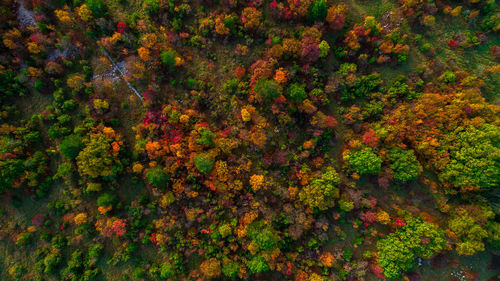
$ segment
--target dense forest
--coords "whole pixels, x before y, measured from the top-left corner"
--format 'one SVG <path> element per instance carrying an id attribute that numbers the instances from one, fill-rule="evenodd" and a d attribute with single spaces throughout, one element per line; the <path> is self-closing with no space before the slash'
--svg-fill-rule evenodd
<path id="1" fill-rule="evenodd" d="M 0 280 L 75 281 L 108 280 L 276 280 L 325 281 L 329 280 L 492 281 L 500 279 L 500 5 L 491 0 L 0 0 Z"/>

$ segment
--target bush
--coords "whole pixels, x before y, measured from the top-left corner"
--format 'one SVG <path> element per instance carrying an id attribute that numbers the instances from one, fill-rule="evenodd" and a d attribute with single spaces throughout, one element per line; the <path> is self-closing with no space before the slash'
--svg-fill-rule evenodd
<path id="1" fill-rule="evenodd" d="M 214 162 L 208 154 L 204 153 L 199 153 L 201 154 L 196 155 L 194 159 L 195 166 L 201 173 L 206 174 L 210 172 L 214 167 Z"/>
<path id="2" fill-rule="evenodd" d="M 148 170 L 145 175 L 146 179 L 147 182 L 155 187 L 159 188 L 163 188 L 167 186 L 169 179 L 170 181 L 170 176 L 160 167 L 155 167 L 148 169 Z"/>
<path id="3" fill-rule="evenodd" d="M 74 159 L 78 156 L 79 152 L 83 149 L 82 140 L 81 136 L 75 135 L 74 134 L 64 138 L 59 147 L 59 148 L 61 152 L 65 157 L 73 160 Z"/>

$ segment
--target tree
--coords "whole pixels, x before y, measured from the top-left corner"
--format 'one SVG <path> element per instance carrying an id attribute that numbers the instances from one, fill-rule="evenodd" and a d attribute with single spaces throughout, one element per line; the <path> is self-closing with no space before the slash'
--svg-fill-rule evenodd
<path id="1" fill-rule="evenodd" d="M 226 260 L 224 260 L 222 267 L 222 272 L 226 277 L 233 278 L 237 278 L 239 272 L 240 266 L 237 262 L 232 261 L 228 259 Z"/>
<path id="2" fill-rule="evenodd" d="M 489 208 L 477 206 L 472 206 L 468 207 L 462 207 L 458 209 L 453 219 L 449 221 L 448 225 L 449 229 L 453 232 L 455 239 L 456 250 L 459 255 L 473 255 L 479 251 L 484 251 L 485 247 L 483 240 L 488 237 L 486 222 L 495 216 L 493 212 Z"/>
<path id="3" fill-rule="evenodd" d="M 294 83 L 292 84 L 291 84 L 287 90 L 287 96 L 291 101 L 298 102 L 302 102 L 307 96 L 307 94 L 305 90 L 305 84 Z"/>
<path id="4" fill-rule="evenodd" d="M 281 88 L 279 84 L 275 81 L 273 80 L 261 79 L 256 82 L 256 83 L 253 89 L 257 94 L 259 97 L 269 99 L 271 100 L 280 96 L 281 92 Z"/>
<path id="5" fill-rule="evenodd" d="M 258 246 L 259 251 L 260 250 L 269 250 L 273 249 L 277 245 L 279 237 L 271 231 L 268 229 L 263 229 L 265 230 L 260 230 L 253 234 L 248 236 L 252 238 L 252 239 Z"/>
<path id="6" fill-rule="evenodd" d="M 251 273 L 258 273 L 263 272 L 269 270 L 269 267 L 265 259 L 262 255 L 255 255 L 257 256 L 253 256 L 247 263 L 248 268 L 249 268 Z"/>
<path id="7" fill-rule="evenodd" d="M 260 20 L 262 13 L 257 9 L 253 7 L 246 7 L 242 12 L 241 16 L 241 20 L 245 28 L 250 29 L 256 29 L 260 24 Z"/>
<path id="8" fill-rule="evenodd" d="M 161 1 L 159 0 L 147 0 L 143 1 L 143 6 L 146 11 L 151 14 L 155 14 L 158 13 L 161 7 Z"/>
<path id="9" fill-rule="evenodd" d="M 122 170 L 122 165 L 118 157 L 118 153 L 120 149 L 120 142 L 116 140 L 119 138 L 116 136 L 111 128 L 104 127 L 99 129 L 95 132 L 91 132 L 89 135 L 89 139 L 83 149 L 77 157 L 77 163 L 80 174 L 94 178 L 101 176 L 102 177 L 114 176 Z"/>
<path id="10" fill-rule="evenodd" d="M 214 162 L 212 158 L 206 153 L 200 153 L 195 156 L 194 161 L 195 166 L 200 172 L 204 174 L 208 174 L 214 167 Z"/>
<path id="11" fill-rule="evenodd" d="M 330 207 L 334 207 L 334 199 L 339 198 L 339 191 L 336 186 L 341 182 L 339 176 L 333 167 L 327 167 L 325 171 L 320 176 L 313 179 L 310 184 L 304 187 L 299 193 L 299 198 L 302 203 L 307 207 L 311 209 L 317 208 L 320 210 L 325 210 Z"/>
<path id="12" fill-rule="evenodd" d="M 73 134 L 63 139 L 59 147 L 60 150 L 63 155 L 67 158 L 72 159 L 72 160 L 76 158 L 82 149 L 83 148 L 82 139 L 79 135 Z"/>
<path id="13" fill-rule="evenodd" d="M 96 17 L 104 17 L 106 14 L 106 7 L 103 0 L 86 0 L 85 3 L 86 6 L 92 11 L 92 15 L 93 15 Z"/>
<path id="14" fill-rule="evenodd" d="M 414 179 L 422 172 L 422 168 L 415 155 L 413 150 L 405 150 L 398 148 L 394 148 L 389 155 L 390 167 L 393 171 L 393 176 L 396 181 L 406 182 Z"/>
<path id="15" fill-rule="evenodd" d="M 162 264 L 160 268 L 160 274 L 159 274 L 161 278 L 169 278 L 174 276 L 175 274 L 175 265 L 167 261 Z"/>
<path id="16" fill-rule="evenodd" d="M 23 161 L 18 159 L 5 159 L 0 161 L 0 193 L 12 187 L 15 181 L 19 179 L 23 175 L 24 169 Z"/>
<path id="17" fill-rule="evenodd" d="M 378 258 L 378 262 L 384 271 L 384 275 L 388 278 L 399 278 L 401 274 L 414 268 L 416 257 L 428 259 L 445 248 L 446 242 L 443 231 L 436 225 L 426 222 L 419 218 L 409 218 L 405 225 L 401 227 L 395 232 L 381 239 L 377 243 L 377 248 L 379 253 Z"/>
<path id="18" fill-rule="evenodd" d="M 148 169 L 145 175 L 147 182 L 155 187 L 159 188 L 163 188 L 167 186 L 168 182 L 170 179 L 169 175 L 160 167 L 155 167 Z"/>
<path id="19" fill-rule="evenodd" d="M 174 70 L 176 65 L 176 57 L 178 57 L 178 55 L 176 51 L 172 49 L 168 49 L 170 50 L 162 51 L 160 55 L 161 61 L 170 71 Z"/>
<path id="20" fill-rule="evenodd" d="M 368 147 L 360 151 L 350 152 L 344 153 L 343 160 L 348 164 L 349 168 L 353 170 L 361 175 L 366 174 L 375 174 L 379 172 L 381 168 L 382 159 L 373 153 L 372 149 Z"/>
<path id="21" fill-rule="evenodd" d="M 109 193 L 104 193 L 100 195 L 97 200 L 97 206 L 101 207 L 102 206 L 104 207 L 112 205 L 118 200 L 117 196 L 113 194 Z"/>
<path id="22" fill-rule="evenodd" d="M 345 4 L 337 4 L 339 5 L 334 5 L 329 8 L 327 12 L 326 20 L 329 24 L 331 29 L 335 30 L 339 30 L 343 28 L 345 23 L 345 15 L 347 8 Z"/>
<path id="23" fill-rule="evenodd" d="M 317 0 L 313 2 L 310 4 L 308 14 L 310 22 L 319 21 L 323 22 L 325 19 L 327 15 L 327 8 L 325 0 Z"/>
<path id="24" fill-rule="evenodd" d="M 458 127 L 446 140 L 447 146 L 450 157 L 449 161 L 439 175 L 441 181 L 448 182 L 464 191 L 469 190 L 478 190 L 498 187 L 500 184 L 500 132 L 499 127 L 491 124 L 485 124 L 478 128 L 471 126 L 464 128 Z"/>
<path id="25" fill-rule="evenodd" d="M 204 260 L 200 266 L 200 270 L 203 274 L 205 276 L 209 278 L 214 278 L 220 275 L 221 273 L 221 265 L 220 261 L 214 258 Z"/>

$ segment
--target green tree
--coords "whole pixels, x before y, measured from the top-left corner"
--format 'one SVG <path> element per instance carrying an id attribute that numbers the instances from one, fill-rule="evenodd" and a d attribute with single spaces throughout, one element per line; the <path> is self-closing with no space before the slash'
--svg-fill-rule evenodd
<path id="1" fill-rule="evenodd" d="M 499 127 L 491 124 L 485 124 L 478 128 L 470 126 L 463 128 L 459 128 L 446 139 L 447 146 L 447 151 L 449 154 L 450 160 L 439 175 L 439 179 L 444 182 L 448 182 L 462 190 L 479 189 L 486 189 L 500 186 L 500 132 Z"/>
<path id="2" fill-rule="evenodd" d="M 215 136 L 215 134 L 211 131 L 208 129 L 204 128 L 200 130 L 200 138 L 196 140 L 197 143 L 203 145 L 207 147 L 212 147 L 214 146 L 214 142 L 213 139 Z"/>
<path id="3" fill-rule="evenodd" d="M 143 2 L 143 6 L 146 11 L 151 14 L 155 14 L 158 13 L 161 7 L 161 0 L 146 0 L 144 1 Z"/>
<path id="4" fill-rule="evenodd" d="M 401 227 L 395 232 L 388 235 L 377 242 L 378 256 L 378 262 L 384 271 L 384 275 L 388 278 L 399 278 L 401 274 L 415 267 L 415 259 L 418 257 L 428 259 L 445 248 L 446 242 L 444 232 L 437 226 L 431 223 L 426 222 L 419 218 L 410 218 L 406 223 L 406 225 Z"/>
<path id="5" fill-rule="evenodd" d="M 375 174 L 379 172 L 381 168 L 382 159 L 375 154 L 369 147 L 359 151 L 344 153 L 343 160 L 347 163 L 348 167 L 361 175 L 366 174 Z"/>
<path id="6" fill-rule="evenodd" d="M 5 159 L 0 161 L 0 193 L 12 187 L 12 184 L 17 180 L 23 175 L 24 169 L 23 161 L 16 159 Z"/>
<path id="7" fill-rule="evenodd" d="M 169 175 L 160 167 L 157 167 L 159 166 L 148 169 L 146 173 L 145 172 L 146 181 L 150 184 L 158 188 L 165 188 L 167 185 L 170 179 Z"/>
<path id="8" fill-rule="evenodd" d="M 325 21 L 325 20 L 327 13 L 327 8 L 325 0 L 315 0 L 315 1 L 311 3 L 308 13 L 309 19 L 312 22 L 317 21 L 321 21 L 321 22 Z"/>
<path id="9" fill-rule="evenodd" d="M 175 265 L 169 262 L 166 262 L 162 264 L 160 268 L 160 277 L 163 278 L 169 278 L 175 275 Z"/>
<path id="10" fill-rule="evenodd" d="M 117 202 L 117 198 L 118 199 L 116 195 L 109 193 L 104 193 L 100 195 L 97 200 L 97 205 L 100 206 L 108 206 L 112 205 Z"/>
<path id="11" fill-rule="evenodd" d="M 305 90 L 305 84 L 294 83 L 292 84 L 291 84 L 287 90 L 287 96 L 289 99 L 290 100 L 296 102 L 300 102 L 304 100 L 307 96 L 307 94 Z"/>
<path id="12" fill-rule="evenodd" d="M 214 162 L 213 160 L 208 154 L 204 153 L 200 153 L 195 156 L 194 161 L 195 166 L 201 173 L 206 174 L 210 172 L 214 167 Z"/>
<path id="13" fill-rule="evenodd" d="M 258 80 L 253 89 L 257 94 L 259 97 L 269 99 L 271 100 L 281 95 L 281 88 L 279 84 L 275 81 L 273 80 L 261 79 L 259 80 Z"/>
<path id="14" fill-rule="evenodd" d="M 422 168 L 415 155 L 413 150 L 404 150 L 400 148 L 394 148 L 389 154 L 390 167 L 393 171 L 393 176 L 396 181 L 406 182 L 414 179 L 422 172 Z"/>
<path id="15" fill-rule="evenodd" d="M 63 155 L 67 158 L 71 159 L 75 159 L 83 148 L 82 139 L 80 136 L 73 134 L 63 139 L 59 147 L 60 150 Z"/>
<path id="16" fill-rule="evenodd" d="M 85 3 L 88 8 L 92 11 L 92 15 L 96 17 L 96 18 L 103 17 L 106 15 L 106 7 L 103 0 L 86 0 Z"/>
<path id="17" fill-rule="evenodd" d="M 222 272 L 226 277 L 233 278 L 237 278 L 239 271 L 240 266 L 237 262 L 229 260 L 225 260 L 222 265 Z"/>
<path id="18" fill-rule="evenodd" d="M 249 268 L 251 273 L 258 273 L 263 272 L 269 270 L 269 267 L 265 259 L 262 255 L 257 255 L 251 258 L 247 263 L 248 268 Z"/>
<path id="19" fill-rule="evenodd" d="M 175 62 L 176 64 L 175 58 L 179 56 L 178 55 L 176 51 L 172 49 L 168 49 L 170 50 L 162 51 L 160 55 L 161 61 L 169 70 L 174 70 L 175 68 Z"/>

